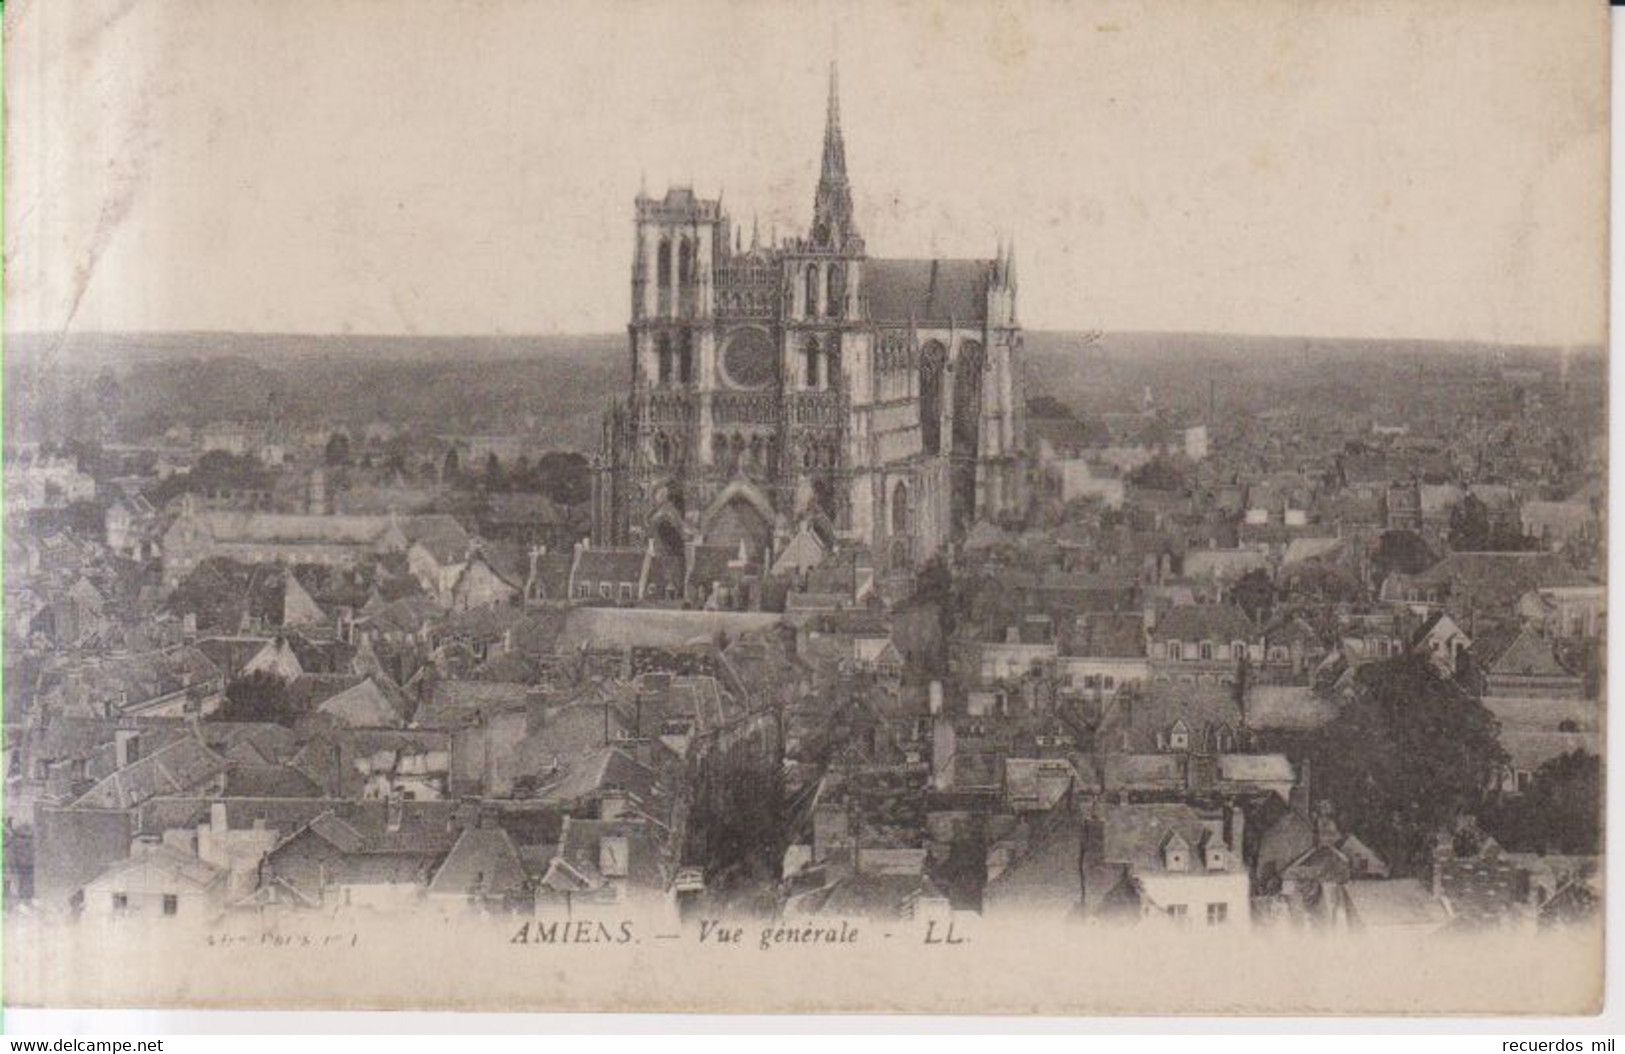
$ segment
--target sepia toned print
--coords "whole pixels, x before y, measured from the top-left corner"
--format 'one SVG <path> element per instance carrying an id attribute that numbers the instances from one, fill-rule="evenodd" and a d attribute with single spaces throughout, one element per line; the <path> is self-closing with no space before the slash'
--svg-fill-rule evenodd
<path id="1" fill-rule="evenodd" d="M 13 1005 L 504 1010 L 1099 1013 L 1596 1013 L 1601 1003 L 1608 398 L 1605 341 L 1606 16 L 1586 3 L 871 4 L 479 2 L 135 3 L 10 6 L 7 16 L 4 917 L 8 999 Z"/>

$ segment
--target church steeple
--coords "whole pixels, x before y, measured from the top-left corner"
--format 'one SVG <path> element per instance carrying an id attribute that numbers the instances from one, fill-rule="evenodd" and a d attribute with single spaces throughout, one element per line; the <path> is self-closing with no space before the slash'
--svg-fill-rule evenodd
<path id="1" fill-rule="evenodd" d="M 815 247 L 826 249 L 862 249 L 852 215 L 852 202 L 846 168 L 846 157 L 840 119 L 838 68 L 833 60 L 830 64 L 826 122 L 820 178 L 816 192 L 811 241 Z"/>
<path id="2" fill-rule="evenodd" d="M 821 183 L 846 179 L 844 143 L 840 125 L 838 66 L 832 60 L 829 70 L 828 96 L 821 178 Z"/>

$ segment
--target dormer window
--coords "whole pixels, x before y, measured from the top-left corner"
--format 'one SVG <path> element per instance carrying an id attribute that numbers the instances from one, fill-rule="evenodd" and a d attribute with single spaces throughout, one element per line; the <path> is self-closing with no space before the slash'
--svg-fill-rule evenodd
<path id="1" fill-rule="evenodd" d="M 1173 750 L 1186 750 L 1189 746 L 1189 728 L 1182 719 L 1173 726 L 1168 735 L 1169 748 Z"/>
<path id="2" fill-rule="evenodd" d="M 1211 661 L 1214 656 L 1213 646 L 1211 642 L 1202 642 L 1200 646 L 1200 656 L 1203 661 Z"/>
<path id="3" fill-rule="evenodd" d="M 1189 870 L 1190 862 L 1190 846 L 1181 836 L 1176 833 L 1169 837 L 1163 848 L 1164 864 L 1165 870 L 1172 872 L 1185 872 Z"/>

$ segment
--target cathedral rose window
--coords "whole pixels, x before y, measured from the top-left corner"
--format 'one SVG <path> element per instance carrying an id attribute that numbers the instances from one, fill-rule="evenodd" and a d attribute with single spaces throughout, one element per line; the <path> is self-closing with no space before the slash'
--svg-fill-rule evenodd
<path id="1" fill-rule="evenodd" d="M 772 382 L 777 374 L 777 352 L 772 340 L 765 331 L 755 328 L 737 330 L 729 337 L 722 356 L 724 369 L 730 382 L 739 387 L 762 387 Z"/>

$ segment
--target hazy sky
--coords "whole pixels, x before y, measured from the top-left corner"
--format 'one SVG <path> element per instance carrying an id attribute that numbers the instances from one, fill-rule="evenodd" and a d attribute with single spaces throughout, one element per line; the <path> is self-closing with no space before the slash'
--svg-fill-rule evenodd
<path id="1" fill-rule="evenodd" d="M 1018 244 L 1023 322 L 1031 328 L 1139 329 L 1564 342 L 1602 339 L 1606 177 L 1606 12 L 1586 0 L 1324 2 L 907 3 L 357 0 L 131 0 L 104 3 L 7 3 L 7 325 L 13 329 L 196 329 L 432 333 L 613 331 L 626 325 L 633 200 L 645 171 L 651 190 L 689 181 L 747 225 L 753 211 L 784 234 L 808 222 L 822 131 L 826 61 L 839 52 L 846 144 L 859 224 L 876 256 L 991 255 L 1001 232 Z"/>

